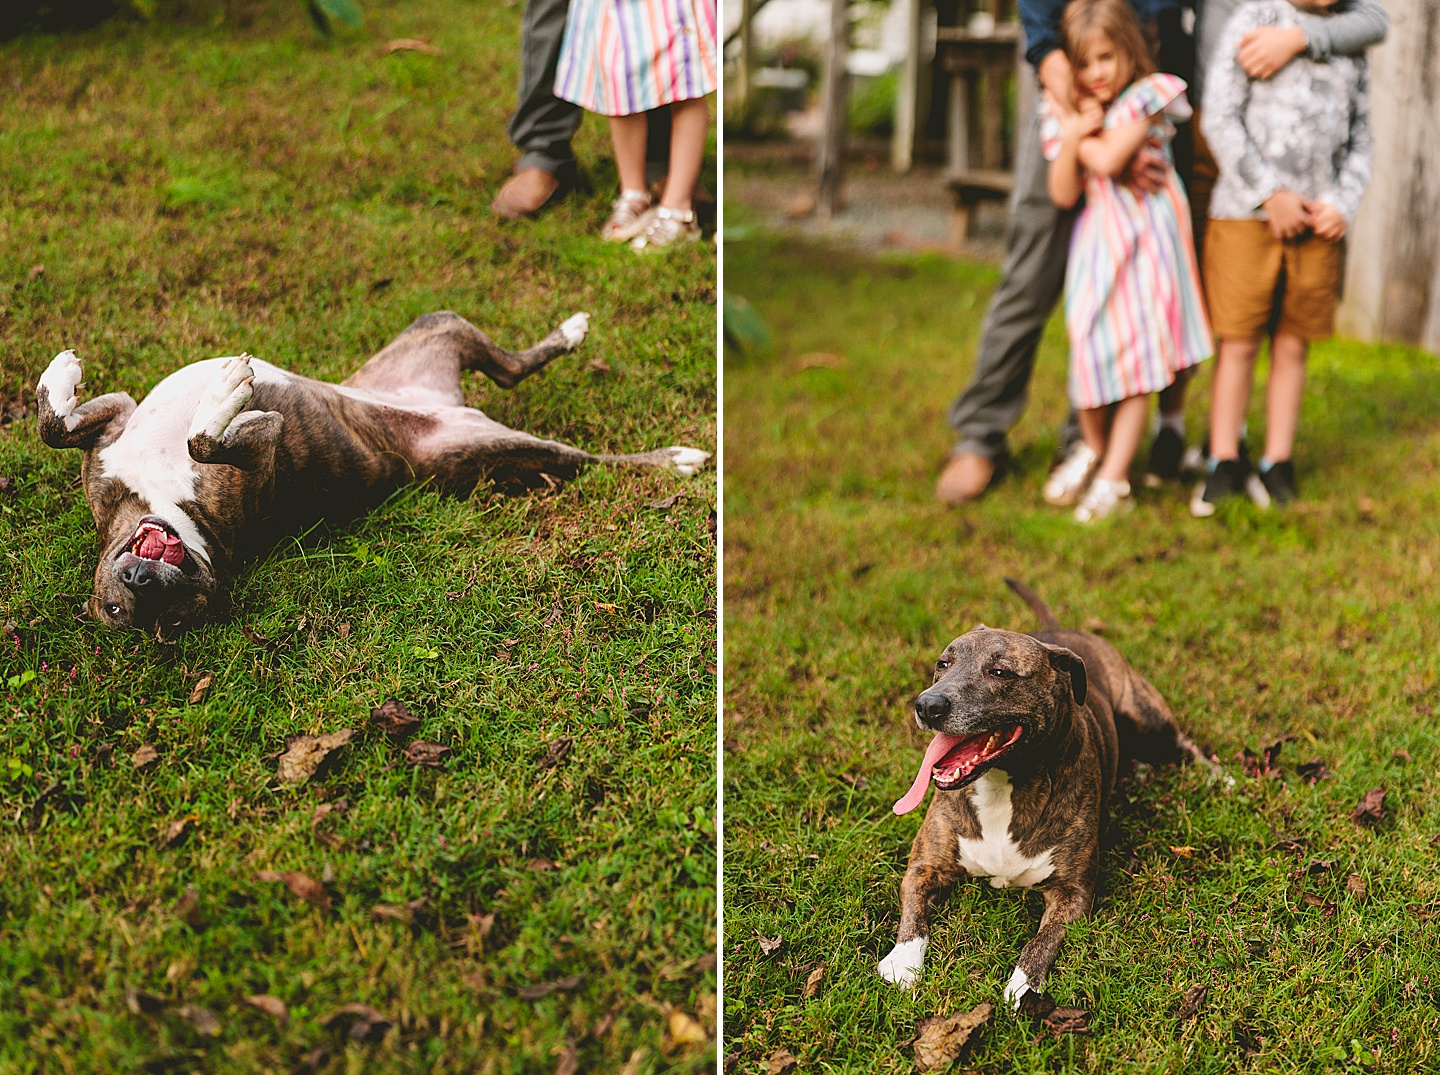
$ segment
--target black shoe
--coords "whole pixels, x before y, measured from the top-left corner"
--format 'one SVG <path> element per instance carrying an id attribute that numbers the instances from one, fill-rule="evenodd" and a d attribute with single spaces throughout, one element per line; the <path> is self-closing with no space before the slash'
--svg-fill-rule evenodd
<path id="1" fill-rule="evenodd" d="M 1181 476 L 1181 465 L 1185 452 L 1185 444 L 1182 436 L 1169 427 L 1162 426 L 1156 433 L 1151 446 L 1149 458 L 1143 480 L 1147 487 L 1157 487 L 1164 482 L 1178 480 Z"/>
<path id="2" fill-rule="evenodd" d="M 1295 483 L 1293 461 L 1285 461 L 1272 464 L 1270 468 L 1259 475 L 1259 479 L 1274 504 L 1278 506 L 1284 506 L 1295 500 L 1299 494 Z"/>
<path id="3" fill-rule="evenodd" d="M 1246 492 L 1247 482 L 1251 475 L 1248 463 L 1243 457 L 1239 459 L 1218 461 L 1204 482 L 1197 486 L 1190 502 L 1191 515 L 1198 518 L 1208 517 L 1216 513 L 1218 504 L 1224 500 L 1242 495 Z"/>

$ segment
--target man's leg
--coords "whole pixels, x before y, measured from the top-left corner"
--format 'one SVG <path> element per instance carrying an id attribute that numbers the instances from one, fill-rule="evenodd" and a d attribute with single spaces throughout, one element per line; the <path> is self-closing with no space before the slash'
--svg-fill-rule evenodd
<path id="1" fill-rule="evenodd" d="M 576 105 L 553 96 L 556 70 L 570 0 L 527 0 L 523 22 L 521 75 L 518 107 L 509 125 L 509 138 L 523 153 L 512 178 L 503 187 L 492 204 L 494 213 L 509 220 L 538 211 L 558 189 L 561 174 L 575 166 L 570 142 L 580 123 L 583 111 Z"/>
<path id="2" fill-rule="evenodd" d="M 1006 435 L 1024 410 L 1035 353 L 1045 324 L 1063 288 L 1070 236 L 1076 213 L 1056 208 L 1047 189 L 1048 165 L 1041 154 L 1037 120 L 1032 117 L 1017 148 L 1017 173 L 1002 281 L 987 314 L 972 382 L 951 407 L 948 420 L 959 439 L 935 492 L 942 501 L 956 504 L 980 495 L 1007 454 Z"/>

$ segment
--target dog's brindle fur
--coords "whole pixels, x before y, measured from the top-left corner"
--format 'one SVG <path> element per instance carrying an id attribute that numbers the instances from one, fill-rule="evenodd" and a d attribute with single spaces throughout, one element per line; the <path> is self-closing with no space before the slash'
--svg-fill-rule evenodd
<path id="1" fill-rule="evenodd" d="M 1005 993 L 1016 1008 L 1027 991 L 1040 992 L 1069 923 L 1089 914 L 1095 897 L 1101 832 L 1121 759 L 1178 760 L 1186 757 L 1214 767 L 1178 728 L 1162 695 L 1108 642 L 1092 634 L 1061 628 L 1049 608 L 1027 588 L 1007 580 L 1041 618 L 1042 629 L 1027 635 L 979 627 L 953 641 L 942 654 L 926 695 L 940 693 L 949 704 L 946 714 L 925 724 L 918 703 L 916 720 L 923 729 L 965 736 L 1022 726 L 1021 740 L 977 779 L 951 791 L 936 789 L 912 848 L 901 890 L 901 914 L 896 947 L 878 969 L 887 979 L 907 987 L 917 978 L 929 934 L 929 908 L 934 897 L 968 871 L 987 876 L 989 872 L 961 862 L 965 841 L 987 841 L 1013 855 L 1014 871 L 991 881 L 995 886 L 1044 884 L 1045 909 L 1038 932 L 1021 953 Z M 1009 779 L 1009 826 L 1004 832 L 983 831 L 981 811 L 1003 817 L 1003 792 Z"/>
<path id="2" fill-rule="evenodd" d="M 464 495 L 486 476 L 505 489 L 531 488 L 573 476 L 591 462 L 669 466 L 692 474 L 707 453 L 674 447 L 636 455 L 604 456 L 511 430 L 464 405 L 460 371 L 477 370 L 508 389 L 580 343 L 586 331 L 586 315 L 576 315 L 535 347 L 516 353 L 499 348 L 482 332 L 452 312 L 425 314 L 339 386 L 294 375 L 246 356 L 195 363 L 166 378 L 139 407 L 127 393 L 108 393 L 77 407 L 74 393 L 81 367 L 71 351 L 57 356 L 37 386 L 40 436 L 51 447 L 83 449 L 82 481 L 102 545 L 90 611 L 106 625 L 176 630 L 210 615 L 220 583 L 236 562 L 321 519 L 343 520 L 375 505 L 405 483 L 429 480 Z M 135 556 L 130 547 L 142 519 L 158 519 L 185 543 L 187 557 L 181 566 Z"/>

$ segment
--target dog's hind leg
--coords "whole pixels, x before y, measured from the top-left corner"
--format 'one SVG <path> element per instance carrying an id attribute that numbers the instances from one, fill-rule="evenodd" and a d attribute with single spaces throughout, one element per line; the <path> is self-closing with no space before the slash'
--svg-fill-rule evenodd
<path id="1" fill-rule="evenodd" d="M 1224 777 L 1223 773 L 1179 727 L 1163 695 L 1138 672 L 1131 668 L 1125 677 L 1114 703 L 1114 717 L 1122 755 L 1143 761 L 1164 763 L 1188 760 L 1205 768 L 1215 777 Z"/>
<path id="2" fill-rule="evenodd" d="M 901 885 L 901 918 L 894 947 L 878 964 L 877 970 L 882 978 L 904 989 L 911 989 L 920 976 L 929 939 L 929 909 L 935 896 L 958 881 L 962 871 L 957 861 L 958 835 L 941 812 L 928 812 L 912 847 L 908 866 Z"/>
<path id="3" fill-rule="evenodd" d="M 588 329 L 588 314 L 575 314 L 534 347 L 516 353 L 497 346 L 485 333 L 455 313 L 443 311 L 422 315 L 345 382 L 347 386 L 396 397 L 400 403 L 421 393 L 428 395 L 427 402 L 458 406 L 464 402 L 459 373 L 466 369 L 481 371 L 502 387 L 509 388 L 580 344 Z"/>

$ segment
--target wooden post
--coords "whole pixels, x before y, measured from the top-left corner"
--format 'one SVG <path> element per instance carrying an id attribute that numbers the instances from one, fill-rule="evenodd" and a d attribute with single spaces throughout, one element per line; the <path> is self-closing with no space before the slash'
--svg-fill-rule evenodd
<path id="1" fill-rule="evenodd" d="M 824 128 L 818 154 L 818 173 L 817 212 L 821 220 L 830 220 L 839 207 L 847 123 L 848 78 L 846 67 L 848 48 L 848 0 L 832 0 L 831 34 L 828 44 L 824 95 Z"/>
<path id="2" fill-rule="evenodd" d="M 741 22 L 739 28 L 740 60 L 737 72 L 737 99 L 738 113 L 747 124 L 750 118 L 749 111 L 752 97 L 754 65 L 753 58 L 753 18 L 755 10 L 755 0 L 742 0 Z"/>
<path id="3" fill-rule="evenodd" d="M 913 166 L 919 113 L 921 25 L 921 0 L 904 0 L 907 15 L 906 52 L 897 87 L 891 157 L 893 170 L 907 173 Z"/>

